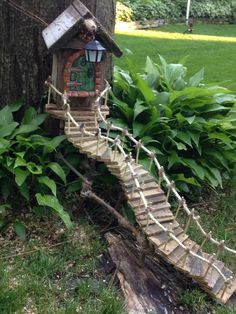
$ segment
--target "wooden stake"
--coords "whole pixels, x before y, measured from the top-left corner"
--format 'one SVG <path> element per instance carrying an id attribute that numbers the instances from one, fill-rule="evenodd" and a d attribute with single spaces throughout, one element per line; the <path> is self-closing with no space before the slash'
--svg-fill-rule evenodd
<path id="1" fill-rule="evenodd" d="M 167 198 L 167 202 L 168 202 L 170 195 L 170 194 L 175 186 L 175 182 L 173 180 L 168 186 Z"/>
<path id="2" fill-rule="evenodd" d="M 206 242 L 211 239 L 212 233 L 212 231 L 209 232 L 209 233 L 205 235 L 205 238 L 202 243 L 200 247 L 202 249 Z"/>
<path id="3" fill-rule="evenodd" d="M 136 145 L 137 152 L 136 155 L 136 163 L 140 162 L 139 161 L 140 150 L 142 146 L 141 140 L 139 140 L 139 141 Z"/>
<path id="4" fill-rule="evenodd" d="M 186 224 L 184 232 L 187 233 L 188 229 L 192 219 L 193 219 L 195 210 L 193 208 L 189 215 L 188 220 Z"/>
<path id="5" fill-rule="evenodd" d="M 150 160 L 149 169 L 149 173 L 151 171 L 153 163 L 155 158 L 155 154 L 154 153 L 150 153 L 152 154 L 149 154 Z"/>
<path id="6" fill-rule="evenodd" d="M 164 172 L 164 168 L 162 166 L 159 171 L 159 181 L 158 182 L 159 188 L 161 188 L 161 184 L 163 177 Z"/>
<path id="7" fill-rule="evenodd" d="M 204 279 L 206 277 L 210 269 L 213 265 L 215 260 L 215 253 L 213 253 L 211 257 L 210 255 L 209 262 L 207 268 L 203 277 Z"/>
<path id="8" fill-rule="evenodd" d="M 182 197 L 180 201 L 179 199 L 178 207 L 176 211 L 175 218 L 174 219 L 176 220 L 181 208 L 186 202 L 184 198 Z"/>
<path id="9" fill-rule="evenodd" d="M 225 294 L 233 279 L 232 275 L 230 278 L 226 279 L 225 284 L 224 291 L 223 289 L 221 296 L 221 298 L 222 300 Z"/>
<path id="10" fill-rule="evenodd" d="M 107 145 L 108 143 L 108 139 L 110 135 L 110 131 L 112 127 L 112 123 L 108 122 L 107 125 L 107 131 L 106 138 L 107 136 L 106 143 Z"/>

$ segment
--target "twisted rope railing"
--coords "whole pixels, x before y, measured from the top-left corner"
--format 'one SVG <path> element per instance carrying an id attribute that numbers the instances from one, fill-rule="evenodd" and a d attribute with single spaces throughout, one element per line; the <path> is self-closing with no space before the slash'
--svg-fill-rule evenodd
<path id="1" fill-rule="evenodd" d="M 50 99 L 52 90 L 57 93 L 61 97 L 63 104 L 63 109 L 68 120 L 68 133 L 70 133 L 71 122 L 81 133 L 81 138 L 83 142 L 83 135 L 93 136 L 98 140 L 98 146 L 101 139 L 107 143 L 111 143 L 114 148 L 113 159 L 115 160 L 117 149 L 123 156 L 125 161 L 134 181 L 134 185 L 138 192 L 143 203 L 147 215 L 162 231 L 167 233 L 169 237 L 178 243 L 178 245 L 184 249 L 186 253 L 181 259 L 181 264 L 183 261 L 183 268 L 185 265 L 188 255 L 190 255 L 206 263 L 208 266 L 203 277 L 204 279 L 206 277 L 211 267 L 216 270 L 225 282 L 225 286 L 221 297 L 223 297 L 227 289 L 233 283 L 233 278 L 231 275 L 228 279 L 214 263 L 220 252 L 224 250 L 236 255 L 236 251 L 226 246 L 224 241 L 218 241 L 211 236 L 211 232 L 207 233 L 201 225 L 199 221 L 199 216 L 195 216 L 193 211 L 190 211 L 184 199 L 180 195 L 176 189 L 173 182 L 170 181 L 164 171 L 163 167 L 161 166 L 154 153 L 141 144 L 143 143 L 136 140 L 128 131 L 113 125 L 111 123 L 107 122 L 102 113 L 101 108 L 101 100 L 105 97 L 105 104 L 107 104 L 108 97 L 108 93 L 111 88 L 109 84 L 107 83 L 106 87 L 97 98 L 95 102 L 97 113 L 100 118 L 105 124 L 107 127 L 107 136 L 101 134 L 101 129 L 98 127 L 98 132 L 94 133 L 87 131 L 83 123 L 78 123 L 73 117 L 70 111 L 69 101 L 66 93 L 61 93 L 51 82 L 47 81 L 46 83 L 49 88 L 48 95 L 48 104 L 50 104 Z M 172 192 L 177 199 L 179 205 L 176 212 L 175 219 L 176 219 L 182 206 L 189 218 L 187 224 L 188 227 L 192 220 L 194 221 L 205 238 L 201 246 L 201 249 L 206 241 L 210 241 L 218 246 L 217 254 L 212 254 L 209 259 L 202 257 L 183 244 L 175 235 L 171 227 L 170 229 L 165 227 L 155 218 L 151 212 L 141 186 L 131 162 L 130 163 L 131 156 L 127 155 L 122 146 L 119 137 L 115 139 L 110 138 L 109 135 L 110 130 L 114 130 L 119 131 L 133 142 L 137 148 L 136 160 L 137 162 L 140 150 L 141 149 L 146 152 L 151 159 L 150 165 L 150 169 L 153 163 L 159 171 L 159 186 L 161 186 L 161 181 L 164 180 L 168 188 L 167 197 L 167 201 Z M 188 228 L 187 228 L 185 228 L 186 233 Z M 149 223 L 147 225 L 148 228 Z"/>

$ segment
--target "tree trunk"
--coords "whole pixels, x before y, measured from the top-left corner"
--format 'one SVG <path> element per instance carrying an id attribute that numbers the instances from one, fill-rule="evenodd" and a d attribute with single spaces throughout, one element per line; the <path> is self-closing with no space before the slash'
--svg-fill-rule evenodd
<path id="1" fill-rule="evenodd" d="M 5 1 L 0 1 L 0 100 L 0 106 L 3 106 L 24 96 L 25 104 L 38 106 L 44 94 L 44 80 L 51 74 L 52 60 L 51 52 L 48 52 L 41 36 L 41 32 L 45 26 L 40 24 L 26 15 L 21 13 L 12 7 Z M 73 0 L 59 0 L 55 1 L 47 0 L 15 0 L 15 3 L 32 12 L 47 23 L 51 23 Z M 92 12 L 109 32 L 113 33 L 114 28 L 115 6 L 115 0 L 81 0 Z M 107 61 L 107 78 L 111 78 L 111 60 Z"/>

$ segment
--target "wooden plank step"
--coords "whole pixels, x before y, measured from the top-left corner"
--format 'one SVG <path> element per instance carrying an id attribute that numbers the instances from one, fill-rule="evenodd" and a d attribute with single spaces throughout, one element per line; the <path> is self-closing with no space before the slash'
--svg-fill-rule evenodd
<path id="1" fill-rule="evenodd" d="M 141 185 L 143 190 L 148 191 L 153 189 L 157 189 L 155 190 L 159 191 L 159 186 L 155 181 L 151 181 L 151 182 L 144 183 L 140 182 L 140 186 Z M 132 186 L 131 186 L 127 188 L 126 191 L 128 193 L 130 193 L 132 190 Z"/>
<path id="2" fill-rule="evenodd" d="M 164 217 L 168 218 L 172 217 L 170 218 L 174 219 L 174 217 L 171 211 L 167 209 L 163 209 L 158 211 L 153 212 L 152 210 L 151 213 L 154 217 L 154 218 L 158 220 L 160 218 L 164 218 Z M 140 221 L 147 220 L 148 218 L 148 214 L 145 210 L 142 214 L 138 215 L 135 212 L 137 220 Z"/>
<path id="3" fill-rule="evenodd" d="M 147 200 L 152 199 L 157 196 L 162 195 L 163 195 L 163 192 L 159 190 L 155 189 L 150 189 L 152 190 L 143 190 L 143 192 L 142 192 Z M 129 193 L 127 193 L 127 196 L 129 200 L 134 201 L 139 199 L 140 197 L 140 196 L 139 192 L 135 191 L 133 194 L 132 191 Z"/>
<path id="4" fill-rule="evenodd" d="M 234 278 L 233 281 L 230 286 L 229 285 L 225 292 L 224 289 L 224 287 L 215 295 L 212 296 L 214 297 L 219 301 L 224 304 L 229 300 L 231 296 L 235 293 L 236 289 L 236 278 Z"/>
<path id="5" fill-rule="evenodd" d="M 138 224 L 142 227 L 145 227 L 145 229 L 148 225 L 152 225 L 157 223 L 156 222 L 150 218 L 149 219 L 141 220 L 137 220 Z M 159 223 L 168 222 L 173 222 L 173 218 L 174 220 L 173 216 L 168 216 L 170 217 L 161 217 L 157 219 Z"/>
<path id="6" fill-rule="evenodd" d="M 136 173 L 138 177 L 140 177 L 139 181 L 143 179 L 140 178 L 148 175 L 150 174 L 140 165 L 140 167 L 135 170 L 135 174 Z M 124 182 L 128 182 L 133 179 L 133 177 L 131 173 L 128 173 L 123 177 L 122 178 Z"/>
<path id="7" fill-rule="evenodd" d="M 167 244 L 165 244 L 157 248 L 160 250 L 167 255 L 168 255 L 180 245 L 174 240 L 170 238 L 170 239 Z M 183 232 L 182 233 L 178 235 L 178 240 L 184 244 L 189 238 L 189 236 Z"/>
<path id="8" fill-rule="evenodd" d="M 105 140 L 101 139 L 98 141 L 95 137 L 94 141 L 85 141 L 81 144 L 82 143 L 78 143 L 81 145 L 82 149 L 86 149 L 92 147 L 97 147 L 97 145 L 105 144 L 106 146 L 106 144 Z"/>
<path id="9" fill-rule="evenodd" d="M 139 177 L 138 179 L 140 184 L 145 183 L 155 182 L 155 179 L 149 175 L 148 175 L 144 177 Z M 132 181 L 128 181 L 126 182 L 122 182 L 122 187 L 123 185 L 126 190 L 128 188 L 129 189 L 133 187 L 133 183 Z"/>
<path id="10" fill-rule="evenodd" d="M 223 278 L 219 274 L 219 276 L 212 290 L 213 295 L 214 294 L 216 294 L 220 291 L 225 287 L 225 282 Z M 229 277 L 233 276 L 233 272 L 224 266 L 221 271 L 222 271 L 222 272 L 225 276 L 227 278 L 231 278 Z"/>
<path id="11" fill-rule="evenodd" d="M 204 275 L 206 268 L 206 266 L 204 262 L 200 259 L 193 256 L 190 256 L 189 260 L 190 274 L 192 278 L 196 280 L 201 279 Z M 198 255 L 202 257 L 203 257 L 202 251 L 200 247 L 196 242 L 194 246 L 191 250 L 192 251 L 196 253 Z"/>
<path id="12" fill-rule="evenodd" d="M 148 237 L 155 236 L 158 234 L 163 232 L 163 230 L 160 226 L 156 225 L 149 225 L 147 229 L 145 230 L 145 234 L 146 233 Z M 179 224 L 175 221 L 173 221 L 172 226 L 172 228 L 173 230 L 179 227 Z M 162 226 L 169 229 L 170 227 L 170 222 L 166 222 L 162 223 Z"/>
<path id="13" fill-rule="evenodd" d="M 169 263 L 173 264 L 175 268 L 187 274 L 189 274 L 191 270 L 191 269 L 188 264 L 191 257 L 191 255 L 187 253 L 186 249 L 185 249 L 174 240 L 173 241 L 174 245 L 172 246 L 170 251 L 166 253 L 166 258 Z M 182 237 L 183 241 L 181 241 L 184 246 L 189 249 L 192 250 L 196 244 L 193 240 L 192 242 L 189 238 L 186 238 L 186 234 L 183 233 L 183 228 L 179 228 L 182 229 L 182 233 L 180 233 L 181 237 Z"/>
<path id="14" fill-rule="evenodd" d="M 81 152 L 83 152 L 89 155 L 90 156 L 96 157 L 97 155 L 97 157 L 103 154 L 108 148 L 106 144 L 102 143 L 101 142 L 98 146 L 98 150 L 97 148 L 97 144 L 96 146 L 84 147 L 81 148 Z"/>
<path id="15" fill-rule="evenodd" d="M 206 284 L 207 288 L 213 289 L 213 288 L 215 285 L 220 276 L 220 274 L 215 269 L 211 267 L 208 272 L 204 279 L 204 281 Z M 220 271 L 222 271 L 224 267 L 224 263 L 221 261 L 217 261 L 219 260 L 215 261 L 214 265 L 218 267 Z M 208 267 L 207 264 L 206 262 L 206 267 Z M 209 257 L 208 258 L 209 260 Z"/>
<path id="16" fill-rule="evenodd" d="M 153 205 L 161 203 L 166 202 L 166 197 L 164 193 L 160 193 L 160 194 L 155 196 L 152 198 L 148 199 L 147 204 L 148 202 L 148 207 L 152 207 Z M 139 208 L 140 205 L 140 208 L 143 204 L 143 202 L 141 199 L 141 204 L 139 199 L 135 200 L 129 200 L 129 202 L 132 206 L 134 208 Z"/>
<path id="17" fill-rule="evenodd" d="M 161 233 L 157 234 L 154 236 L 149 237 L 149 239 L 154 245 L 158 247 L 162 245 L 167 241 L 169 240 L 169 236 L 167 232 L 162 231 Z M 174 232 L 177 237 L 181 232 L 182 234 L 182 229 L 179 227 L 177 227 L 177 228 L 173 230 L 175 231 Z"/>
<path id="18" fill-rule="evenodd" d="M 164 210 L 166 211 L 164 212 L 168 212 L 168 213 L 173 215 L 170 209 L 168 208 L 170 208 L 170 204 L 166 202 L 162 202 L 164 203 L 155 204 L 157 205 L 153 206 L 151 211 L 153 215 L 157 212 Z M 144 214 L 146 213 L 146 209 L 143 205 L 143 207 L 137 208 L 133 211 L 135 211 L 135 216 L 136 214 L 137 219 L 139 219 L 139 216 Z"/>
<path id="19" fill-rule="evenodd" d="M 125 161 L 124 161 L 119 164 L 119 167 L 114 168 L 109 166 L 109 170 L 110 168 L 112 172 L 113 173 L 122 178 L 123 181 L 124 176 L 126 176 L 130 175 L 130 169 L 126 166 Z M 132 163 L 132 167 L 135 172 L 137 169 L 141 169 L 142 167 L 141 165 L 133 164 Z"/>

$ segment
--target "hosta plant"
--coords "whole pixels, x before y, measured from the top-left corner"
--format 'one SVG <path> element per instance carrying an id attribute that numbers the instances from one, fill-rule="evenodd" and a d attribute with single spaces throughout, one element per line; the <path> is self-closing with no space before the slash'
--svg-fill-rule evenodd
<path id="1" fill-rule="evenodd" d="M 14 104 L 16 105 L 6 106 L 0 111 L 0 191 L 1 195 L 0 202 L 0 229 L 5 226 L 10 221 L 14 226 L 15 230 L 21 238 L 25 238 L 25 230 L 22 222 L 15 219 L 16 213 L 25 212 L 27 208 L 31 208 L 33 211 L 38 212 L 42 210 L 51 210 L 60 216 L 69 229 L 72 225 L 68 214 L 61 205 L 57 196 L 57 190 L 59 186 L 66 184 L 66 174 L 61 165 L 55 159 L 55 150 L 64 140 L 66 136 L 58 136 L 53 138 L 49 138 L 45 136 L 40 128 L 46 117 L 46 114 L 38 114 L 34 108 L 30 107 L 25 113 L 24 117 L 20 123 L 14 120 L 14 112 L 20 108 L 21 104 Z"/>
<path id="2" fill-rule="evenodd" d="M 135 64 L 129 59 L 128 64 L 128 72 L 116 67 L 114 74 L 114 81 L 113 90 L 111 94 L 113 123 L 129 129 L 136 139 L 141 140 L 144 145 L 154 152 L 171 177 L 176 181 L 180 189 L 188 191 L 188 184 L 200 187 L 203 182 L 214 188 L 222 185 L 222 177 L 229 174 L 236 160 L 236 97 L 234 93 L 223 87 L 212 85 L 206 85 L 202 84 L 204 73 L 203 69 L 187 80 L 187 68 L 181 64 L 168 64 L 161 56 L 159 64 L 154 63 L 151 59 L 147 58 L 145 70 L 141 73 L 136 72 Z M 140 162 L 145 165 L 149 163 L 148 158 L 142 154 Z M 134 149 L 129 142 L 126 142 L 127 149 Z"/>

